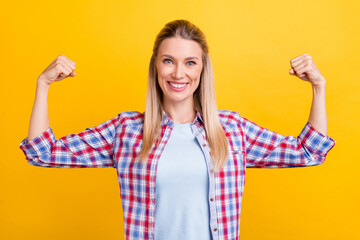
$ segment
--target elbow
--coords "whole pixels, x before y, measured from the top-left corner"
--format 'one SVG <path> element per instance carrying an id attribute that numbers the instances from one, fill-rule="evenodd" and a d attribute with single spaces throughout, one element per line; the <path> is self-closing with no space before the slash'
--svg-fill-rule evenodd
<path id="1" fill-rule="evenodd" d="M 317 154 L 312 154 L 308 157 L 306 157 L 305 162 L 306 162 L 306 166 L 317 166 L 323 164 L 325 161 L 325 156 L 315 155 Z"/>
<path id="2" fill-rule="evenodd" d="M 48 160 L 46 159 L 50 159 L 47 156 L 47 155 L 43 156 L 39 156 L 32 158 L 26 158 L 28 164 L 32 165 L 33 166 L 45 167 L 49 167 L 50 164 Z"/>
<path id="3" fill-rule="evenodd" d="M 35 166 L 43 166 L 43 164 L 39 164 L 39 162 L 33 159 L 27 159 L 27 163 L 30 165 Z"/>

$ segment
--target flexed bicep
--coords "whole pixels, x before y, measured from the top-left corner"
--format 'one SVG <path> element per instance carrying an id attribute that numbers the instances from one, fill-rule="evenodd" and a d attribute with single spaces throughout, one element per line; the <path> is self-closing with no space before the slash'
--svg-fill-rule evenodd
<path id="1" fill-rule="evenodd" d="M 35 138 L 30 141 L 26 138 L 21 142 L 19 146 L 23 151 L 29 164 L 36 166 L 64 168 L 77 168 L 92 167 L 96 168 L 103 167 L 116 167 L 113 158 L 113 146 L 116 135 L 116 130 L 119 123 L 120 113 L 117 116 L 97 126 L 90 128 L 86 128 L 86 130 L 80 133 L 67 135 L 56 140 L 54 133 L 50 127 Z"/>
<path id="2" fill-rule="evenodd" d="M 237 118 L 239 125 L 244 131 L 246 167 L 261 168 L 277 168 L 296 167 L 315 166 L 323 163 L 328 152 L 336 143 L 333 139 L 320 133 L 307 122 L 298 137 L 292 136 L 284 136 L 261 126 L 237 114 L 236 118 Z"/>

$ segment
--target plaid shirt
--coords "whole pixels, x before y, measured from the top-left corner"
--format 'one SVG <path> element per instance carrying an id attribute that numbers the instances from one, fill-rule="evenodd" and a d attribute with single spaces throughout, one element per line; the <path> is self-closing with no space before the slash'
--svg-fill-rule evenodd
<path id="1" fill-rule="evenodd" d="M 136 111 L 121 112 L 115 117 L 99 125 L 76 134 L 71 134 L 56 140 L 51 127 L 29 142 L 26 137 L 19 146 L 23 151 L 29 164 L 36 166 L 61 168 L 114 167 L 117 171 L 123 209 L 125 239 L 155 239 L 155 233 L 156 175 L 157 163 L 174 127 L 174 121 L 164 112 L 161 128 L 161 139 L 155 142 L 151 148 L 147 163 L 143 165 L 135 159 L 141 149 L 144 114 Z M 328 152 L 336 143 L 331 137 L 323 135 L 307 122 L 298 137 L 288 136 L 283 136 L 260 126 L 233 111 L 219 110 L 219 117 L 228 141 L 229 154 L 227 164 L 219 171 L 213 171 L 213 163 L 210 156 L 210 151 L 206 138 L 203 120 L 198 112 L 192 124 L 192 129 L 197 129 L 197 138 L 206 157 L 210 182 L 209 202 L 210 208 L 210 227 L 213 240 L 240 239 L 240 219 L 242 198 L 244 189 L 246 168 L 282 168 L 312 166 L 322 164 Z"/>

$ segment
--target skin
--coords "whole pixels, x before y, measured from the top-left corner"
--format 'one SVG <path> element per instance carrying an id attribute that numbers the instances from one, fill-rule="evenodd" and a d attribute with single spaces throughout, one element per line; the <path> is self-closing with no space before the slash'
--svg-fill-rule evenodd
<path id="1" fill-rule="evenodd" d="M 305 53 L 297 57 L 290 60 L 291 70 L 290 68 L 289 74 L 296 76 L 302 80 L 309 82 L 312 86 L 313 94 L 312 104 L 308 121 L 314 128 L 320 132 L 325 136 L 327 136 L 327 117 L 326 110 L 325 91 L 326 81 L 315 64 L 311 56 Z"/>
<path id="2" fill-rule="evenodd" d="M 163 40 L 160 46 L 156 65 L 158 72 L 158 78 L 159 84 L 164 94 L 164 106 L 165 110 L 175 123 L 182 123 L 191 122 L 195 117 L 195 111 L 193 108 L 193 93 L 199 85 L 200 76 L 203 65 L 201 58 L 202 51 L 199 45 L 194 41 L 177 38 L 172 38 Z M 50 127 L 48 112 L 47 96 L 50 85 L 57 81 L 60 81 L 66 78 L 75 76 L 75 62 L 60 54 L 40 75 L 37 80 L 36 94 L 30 120 L 28 136 L 28 141 L 30 141 Z M 325 99 L 325 89 L 326 81 L 315 64 L 310 55 L 304 54 L 290 60 L 290 74 L 310 83 L 313 91 L 313 98 L 309 118 L 308 120 L 311 125 L 325 136 L 327 135 L 327 121 Z M 173 91 L 168 84 L 169 81 L 174 82 L 184 82 L 188 83 L 187 90 L 180 92 Z M 196 57 L 191 59 L 185 59 L 189 57 Z M 165 57 L 164 54 L 169 55 Z"/>
<path id="3" fill-rule="evenodd" d="M 50 85 L 57 81 L 60 81 L 68 77 L 73 77 L 77 74 L 74 72 L 75 68 L 75 62 L 74 62 L 63 55 L 59 55 L 40 75 L 37 80 L 36 92 L 35 99 L 30 120 L 28 135 L 27 139 L 30 141 L 34 138 L 39 135 L 46 130 L 50 126 L 48 114 L 48 108 L 47 97 Z"/>
<path id="4" fill-rule="evenodd" d="M 202 50 L 200 46 L 197 42 L 176 37 L 177 38 L 168 38 L 162 41 L 158 50 L 158 57 L 156 62 L 156 66 L 158 73 L 158 82 L 163 93 L 163 99 L 164 111 L 173 119 L 174 123 L 185 123 L 194 121 L 196 111 L 192 108 L 194 107 L 193 94 L 199 85 L 201 72 L 203 67 L 202 58 Z M 180 92 L 174 91 L 169 84 L 169 82 L 176 83 L 187 83 L 186 89 Z"/>

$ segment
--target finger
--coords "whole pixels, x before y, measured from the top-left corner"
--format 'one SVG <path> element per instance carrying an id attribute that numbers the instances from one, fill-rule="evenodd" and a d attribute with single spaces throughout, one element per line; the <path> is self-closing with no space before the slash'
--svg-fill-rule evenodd
<path id="1" fill-rule="evenodd" d="M 290 69 L 289 74 L 294 75 L 295 73 L 294 69 Z"/>
<path id="2" fill-rule="evenodd" d="M 294 70 L 296 71 L 296 75 L 300 77 L 305 77 L 307 74 L 311 72 L 311 68 L 308 66 L 304 66 L 304 67 L 297 69 L 299 70 Z"/>
<path id="3" fill-rule="evenodd" d="M 295 74 L 293 74 L 300 78 L 307 76 L 306 75 L 306 73 L 302 71 L 297 71 L 299 72 L 295 72 Z"/>
<path id="4" fill-rule="evenodd" d="M 75 68 L 75 62 L 74 62 L 65 56 L 64 55 L 60 55 L 57 57 L 64 61 L 68 63 L 70 65 L 74 66 Z"/>
<path id="5" fill-rule="evenodd" d="M 68 74 L 66 75 L 68 75 L 74 70 L 66 63 L 62 63 L 61 65 L 67 70 Z"/>
<path id="6" fill-rule="evenodd" d="M 291 60 L 291 62 L 296 61 L 300 58 L 306 55 L 307 54 L 303 54 Z"/>
<path id="7" fill-rule="evenodd" d="M 300 58 L 296 60 L 297 61 L 290 62 L 290 64 L 293 68 L 297 66 L 303 62 L 304 62 L 304 58 Z"/>
<path id="8" fill-rule="evenodd" d="M 304 73 L 302 74 L 301 74 L 296 75 L 300 78 L 302 78 L 308 76 Z"/>
<path id="9" fill-rule="evenodd" d="M 297 72 L 301 69 L 310 65 L 309 64 L 307 61 L 305 61 L 300 63 L 296 66 L 293 66 L 293 69 Z"/>
<path id="10" fill-rule="evenodd" d="M 59 76 L 62 77 L 64 77 L 64 75 L 67 76 L 72 72 L 68 70 L 62 65 L 60 64 L 56 66 L 58 67 L 57 68 L 60 72 Z"/>
<path id="11" fill-rule="evenodd" d="M 67 63 L 73 67 L 74 69 L 75 67 L 75 63 L 72 61 L 68 59 Z"/>
<path id="12" fill-rule="evenodd" d="M 70 67 L 75 69 L 75 64 L 70 60 L 66 58 L 64 61 L 69 67 L 70 65 Z"/>
<path id="13" fill-rule="evenodd" d="M 76 63 L 75 62 L 69 59 L 68 59 L 75 67 Z"/>
<path id="14" fill-rule="evenodd" d="M 70 63 L 67 61 L 68 62 L 64 62 L 64 65 L 68 66 L 71 70 L 71 71 L 75 70 L 75 66 L 71 63 Z"/>

